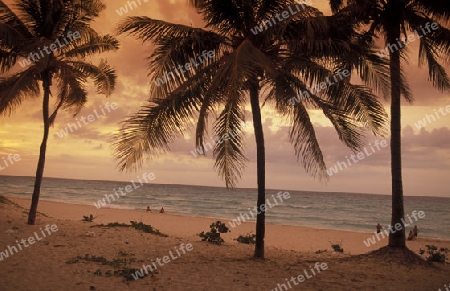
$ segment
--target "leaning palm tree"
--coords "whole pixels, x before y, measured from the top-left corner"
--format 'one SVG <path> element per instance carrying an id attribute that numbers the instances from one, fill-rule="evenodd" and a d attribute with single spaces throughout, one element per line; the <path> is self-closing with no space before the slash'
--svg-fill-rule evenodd
<path id="1" fill-rule="evenodd" d="M 114 37 L 107 35 L 99 35 L 89 25 L 105 7 L 99 0 L 18 0 L 15 5 L 20 14 L 18 15 L 4 3 L 0 0 L 0 69 L 2 73 L 11 73 L 4 77 L 0 77 L 0 114 L 11 114 L 24 99 L 39 96 L 42 84 L 43 96 L 43 108 L 44 136 L 41 144 L 31 205 L 27 224 L 34 224 L 35 222 L 45 161 L 47 143 L 50 127 L 54 122 L 59 109 L 68 109 L 76 115 L 87 101 L 86 83 L 88 78 L 93 80 L 99 94 L 110 95 L 114 88 L 116 78 L 114 70 L 103 60 L 97 66 L 89 62 L 80 60 L 93 54 L 118 49 L 118 42 Z M 50 115 L 50 96 L 55 96 L 55 107 Z M 57 95 L 52 94 L 53 90 L 58 91 Z"/>
<path id="2" fill-rule="evenodd" d="M 447 1 L 430 0 L 330 0 L 332 9 L 336 14 L 345 11 L 361 21 L 368 34 L 379 37 L 384 40 L 386 48 L 377 53 L 380 57 L 389 59 L 390 75 L 390 84 L 391 110 L 390 115 L 391 151 L 392 203 L 391 225 L 401 224 L 404 217 L 404 208 L 401 147 L 401 96 L 403 95 L 408 101 L 412 101 L 412 97 L 402 71 L 402 58 L 405 63 L 409 55 L 408 44 L 413 41 L 419 40 L 419 49 L 418 53 L 419 65 L 428 64 L 429 79 L 436 88 L 441 91 L 450 91 L 450 78 L 441 64 L 449 62 L 450 50 L 450 32 L 449 28 L 450 6 Z M 405 227 L 400 230 L 389 235 L 389 247 L 406 248 L 405 238 Z M 368 43 L 373 43 L 373 38 Z"/>
<path id="3" fill-rule="evenodd" d="M 373 76 L 383 75 L 383 64 L 369 61 L 362 57 L 366 52 L 355 44 L 359 41 L 350 22 L 340 16 L 325 17 L 315 8 L 299 5 L 294 1 L 254 0 L 239 1 L 231 0 L 216 1 L 190 1 L 204 17 L 208 29 L 197 28 L 144 17 L 129 17 L 119 24 L 118 33 L 128 33 L 144 41 L 153 41 L 157 48 L 149 58 L 149 64 L 151 83 L 149 104 L 123 122 L 122 127 L 115 137 L 115 153 L 120 170 L 135 170 L 142 165 L 144 156 L 154 157 L 169 150 L 169 144 L 181 136 L 196 122 L 196 147 L 203 147 L 209 124 L 209 116 L 215 115 L 213 130 L 218 139 L 214 146 L 215 167 L 228 188 L 233 188 L 242 175 L 247 160 L 244 151 L 243 132 L 245 105 L 250 103 L 257 150 L 257 185 L 258 189 L 257 208 L 261 211 L 257 214 L 255 257 L 264 259 L 265 215 L 265 150 L 261 111 L 262 103 L 272 106 L 291 123 L 290 140 L 294 146 L 297 157 L 307 171 L 316 177 L 326 179 L 325 165 L 308 109 L 320 109 L 333 124 L 341 140 L 354 151 L 361 147 L 362 129 L 367 128 L 381 135 L 386 115 L 382 106 L 371 92 L 364 87 L 351 84 L 347 75 L 334 85 L 315 92 L 307 87 L 322 83 L 329 77 L 331 81 L 340 68 L 361 68 L 365 79 L 371 79 L 378 85 L 383 78 Z M 289 10 L 297 12 L 275 25 L 258 25 L 260 21 L 269 19 L 276 13 Z"/>

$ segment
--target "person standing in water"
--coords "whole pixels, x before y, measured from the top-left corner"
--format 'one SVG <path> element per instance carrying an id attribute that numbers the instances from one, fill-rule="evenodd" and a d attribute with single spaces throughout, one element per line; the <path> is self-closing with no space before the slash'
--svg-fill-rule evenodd
<path id="1" fill-rule="evenodd" d="M 376 227 L 377 231 L 377 233 L 380 233 L 382 228 L 380 224 L 378 223 Z"/>
<path id="2" fill-rule="evenodd" d="M 414 237 L 416 237 L 417 239 L 418 233 L 418 229 L 416 224 L 413 229 Z"/>

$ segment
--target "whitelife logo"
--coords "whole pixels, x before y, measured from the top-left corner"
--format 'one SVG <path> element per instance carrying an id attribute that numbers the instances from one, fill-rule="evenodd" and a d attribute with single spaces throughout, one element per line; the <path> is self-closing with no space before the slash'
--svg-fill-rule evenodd
<path id="1" fill-rule="evenodd" d="M 297 1 L 298 4 L 295 4 L 296 12 L 293 8 L 293 6 L 289 6 L 287 11 L 286 9 L 280 13 L 276 13 L 273 17 L 268 20 L 264 20 L 263 19 L 262 24 L 258 25 L 253 28 L 250 29 L 253 34 L 256 35 L 268 29 L 268 24 L 271 28 L 272 26 L 277 25 L 277 21 L 278 19 L 278 23 L 283 21 L 298 13 L 304 9 L 305 9 L 305 5 L 310 6 L 311 6 L 313 1 L 310 0 L 306 1 Z"/>
<path id="2" fill-rule="evenodd" d="M 146 3 L 150 1 L 148 0 L 137 0 L 138 3 L 135 2 L 137 1 L 128 1 L 126 5 L 116 10 L 116 11 L 120 17 L 121 16 L 133 10 L 138 8 L 138 6 L 142 6 L 143 4 L 142 2 Z M 130 9 L 130 10 L 128 9 L 129 7 Z M 134 4 L 134 8 L 133 6 Z"/>
<path id="3" fill-rule="evenodd" d="M 248 208 L 250 216 L 255 219 L 255 215 L 259 214 L 266 211 L 266 210 L 275 206 L 279 204 L 278 203 L 274 195 L 272 195 L 273 201 L 275 205 L 270 204 L 269 199 L 266 199 L 266 204 L 261 204 L 259 210 L 257 206 L 254 206 L 254 209 Z M 234 228 L 242 223 L 247 221 L 250 220 L 249 214 L 245 213 L 244 214 L 240 213 L 240 216 L 236 217 L 238 218 L 228 222 L 232 228 Z M 280 192 L 278 192 L 276 197 L 279 199 L 280 203 L 282 203 L 284 198 L 285 201 L 291 197 L 289 192 L 284 192 L 283 194 L 280 190 Z"/>
<path id="4" fill-rule="evenodd" d="M 408 213 L 407 215 L 408 219 L 411 224 L 406 223 L 404 219 L 402 217 L 401 220 L 402 223 L 396 223 L 395 226 L 389 226 L 388 229 L 383 229 L 383 231 L 379 233 L 374 232 L 376 233 L 372 237 L 362 242 L 368 247 L 375 244 L 376 244 L 377 240 L 380 241 L 380 239 L 379 235 L 381 235 L 384 240 L 385 236 L 385 233 L 387 238 L 389 236 L 389 232 L 394 233 L 397 231 L 400 231 L 404 226 L 405 230 L 407 226 L 409 226 L 415 222 L 417 222 L 419 218 L 422 219 L 426 216 L 425 215 L 424 211 L 418 211 L 414 210 L 411 215 L 415 220 L 413 223 L 413 221 L 409 215 Z"/>
<path id="5" fill-rule="evenodd" d="M 337 162 L 337 163 L 334 167 L 330 167 L 330 168 L 326 170 L 328 175 L 331 176 L 338 173 L 339 172 L 338 167 L 341 170 L 345 169 L 341 166 L 343 166 L 346 168 L 351 166 L 352 164 L 350 161 L 350 159 L 355 163 L 359 162 L 359 161 L 364 159 L 369 156 L 373 155 L 375 153 L 375 149 L 373 147 L 371 143 L 369 143 L 370 149 L 371 147 L 372 152 L 369 152 L 365 146 L 363 152 L 358 152 L 355 157 L 355 155 L 354 154 L 350 155 L 349 159 L 348 156 L 344 156 L 347 160 L 348 164 L 344 161 L 345 162 Z M 381 140 L 383 141 L 376 140 L 374 144 L 378 151 L 388 146 L 388 144 L 386 140 Z"/>
<path id="6" fill-rule="evenodd" d="M 397 37 L 397 44 L 393 44 L 389 43 L 385 48 L 384 50 L 380 50 L 377 54 L 380 58 L 383 58 L 389 56 L 389 52 L 392 53 L 401 49 L 405 47 L 416 40 L 416 34 L 419 39 L 425 36 L 435 30 L 439 29 L 439 24 L 435 22 L 432 23 L 428 22 L 425 24 L 426 32 L 425 29 L 421 26 L 420 25 L 420 30 L 421 30 L 423 34 L 418 33 L 418 29 L 414 30 L 415 34 L 411 34 L 406 38 L 407 37 L 403 37 L 399 40 Z M 430 26 L 431 28 L 433 30 L 430 30 Z"/>
<path id="7" fill-rule="evenodd" d="M 317 275 L 320 274 L 320 272 L 328 269 L 328 267 L 327 263 L 322 263 L 316 262 L 314 268 L 310 267 L 309 265 L 311 276 L 305 268 L 303 271 L 304 275 L 301 274 L 296 277 L 292 276 L 290 279 L 286 278 L 286 284 L 282 283 L 277 284 L 277 285 L 274 290 L 273 288 L 271 291 L 283 291 L 291 289 L 293 287 L 290 282 L 291 282 L 295 285 L 294 286 L 298 285 L 308 279 L 312 278 Z M 316 271 L 313 270 L 315 269 Z M 317 274 L 316 273 L 317 270 Z"/>
<path id="8" fill-rule="evenodd" d="M 81 37 L 80 33 L 77 31 L 73 33 L 70 30 L 67 34 L 67 39 L 68 37 L 69 41 L 63 36 L 62 39 L 58 39 L 53 43 L 49 46 L 43 46 L 42 50 L 40 47 L 38 48 L 39 52 L 32 53 L 31 52 L 29 57 L 25 60 L 19 61 L 20 66 L 23 68 L 28 65 L 31 65 L 32 62 L 35 62 L 45 57 L 44 52 L 44 50 L 47 55 L 49 55 L 55 51 L 64 47 L 69 44 L 69 42 L 75 41 Z"/>
<path id="9" fill-rule="evenodd" d="M 140 185 L 136 185 L 135 180 L 131 180 L 131 185 L 128 185 L 124 187 L 126 188 L 119 187 L 118 190 L 114 189 L 114 193 L 118 199 L 122 196 L 125 196 L 133 191 L 144 185 L 142 181 L 138 175 L 137 177 L 138 181 L 139 179 Z M 103 200 L 98 200 L 98 202 L 94 202 L 95 207 L 98 209 L 102 207 L 104 207 L 109 203 L 116 201 L 116 199 L 113 194 L 104 194 L 105 198 L 101 199 Z M 147 183 L 148 183 L 156 178 L 155 177 L 154 173 L 145 173 L 142 175 L 142 179 Z M 117 190 L 121 195 L 120 197 L 118 193 L 117 194 Z M 125 189 L 126 193 L 124 191 Z"/>
<path id="10" fill-rule="evenodd" d="M 8 160 L 5 160 L 5 157 L 2 157 L 3 161 L 4 167 L 0 164 L 0 171 L 3 170 L 8 167 L 14 164 L 14 162 L 17 162 L 21 160 L 20 155 L 18 154 L 13 154 L 15 155 L 9 154 L 7 158 L 6 159 Z M 9 160 L 9 164 L 8 162 Z"/>
<path id="11" fill-rule="evenodd" d="M 56 133 L 59 138 L 62 138 L 68 135 L 70 130 L 71 133 L 83 127 L 77 117 L 76 119 L 77 123 L 67 123 L 67 126 L 63 129 Z M 102 106 L 100 106 L 101 112 L 103 114 L 99 114 L 96 109 L 92 112 L 95 114 L 91 114 L 87 116 L 87 118 L 83 116 L 81 117 L 80 118 L 84 125 L 86 125 L 93 122 L 102 117 L 106 116 L 106 112 Z M 107 113 L 109 113 L 113 110 L 115 110 L 118 108 L 117 103 L 113 102 L 110 104 L 108 101 L 105 105 L 105 106 Z"/>
<path id="12" fill-rule="evenodd" d="M 170 258 L 168 255 L 167 255 L 162 258 L 157 258 L 156 261 L 160 267 L 164 266 L 164 264 L 167 264 L 172 260 L 170 259 L 174 260 L 178 258 L 183 254 L 187 254 L 186 253 L 187 250 L 189 252 L 193 250 L 193 245 L 189 243 L 185 245 L 182 243 L 179 247 L 175 247 L 175 250 L 178 256 L 175 256 L 172 251 L 169 251 Z M 148 275 L 150 270 L 150 272 L 154 272 L 157 268 L 155 262 L 151 262 L 153 263 L 150 265 L 144 265 L 142 266 L 144 267 L 139 270 L 135 271 L 135 273 L 130 275 L 135 279 L 136 280 L 145 276 L 144 273 Z M 178 251 L 181 250 L 182 254 Z M 160 261 L 162 260 L 163 262 Z"/>
<path id="13" fill-rule="evenodd" d="M 350 72 L 346 69 L 342 70 L 340 69 L 334 74 L 332 78 L 335 82 L 333 82 L 327 77 L 326 76 L 325 81 L 320 82 L 319 84 L 315 84 L 312 88 L 307 88 L 307 91 L 300 91 L 297 96 L 290 98 L 288 101 L 290 105 L 295 105 L 296 103 L 300 103 L 301 98 L 305 99 L 310 97 L 309 93 L 314 94 L 321 92 L 323 90 L 327 89 L 327 87 L 330 87 L 336 84 L 340 81 L 341 81 L 345 78 L 347 78 L 350 76 Z"/>
<path id="14" fill-rule="evenodd" d="M 214 50 L 208 51 L 204 50 L 201 55 L 197 54 L 197 58 L 200 63 L 197 63 L 194 58 L 191 57 L 189 62 L 184 65 L 179 65 L 178 67 L 174 66 L 173 68 L 176 75 L 180 77 L 181 75 L 186 73 L 186 72 L 198 67 L 201 64 L 205 64 L 203 63 L 207 62 L 208 58 L 214 58 L 215 54 Z M 165 71 L 164 74 L 163 78 L 158 78 L 154 81 L 155 85 L 159 87 L 163 84 L 165 84 L 172 79 L 175 79 L 173 72 L 169 72 Z"/>
<path id="15" fill-rule="evenodd" d="M 11 256 L 16 253 L 20 250 L 22 250 L 22 245 L 27 248 L 28 247 L 33 244 L 37 241 L 39 241 L 46 237 L 45 231 L 40 228 L 41 233 L 42 237 L 39 236 L 37 232 L 34 232 L 34 236 L 29 237 L 27 240 L 23 239 L 19 242 L 20 241 L 16 240 L 17 246 L 8 246 L 6 250 L 4 252 L 0 252 L 0 261 L 2 261 L 7 258 L 11 255 Z M 44 230 L 48 233 L 49 237 L 52 233 L 58 231 L 58 229 L 57 225 L 51 225 L 51 226 L 47 224 Z M 18 246 L 19 250 L 17 248 Z"/>
<path id="16" fill-rule="evenodd" d="M 443 107 L 440 107 L 439 110 L 434 109 L 435 114 L 434 115 L 430 115 L 426 114 L 424 118 L 416 123 L 414 123 L 414 124 L 418 130 L 419 129 L 426 127 L 428 123 L 434 122 L 442 116 L 446 116 L 448 112 L 449 114 L 450 112 L 450 105 L 447 105 L 445 108 L 445 112 Z M 441 113 L 441 116 L 438 114 Z"/>

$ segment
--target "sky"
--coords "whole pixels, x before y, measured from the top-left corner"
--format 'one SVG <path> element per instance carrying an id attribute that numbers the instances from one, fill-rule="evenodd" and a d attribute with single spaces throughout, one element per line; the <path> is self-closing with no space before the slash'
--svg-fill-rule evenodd
<path id="1" fill-rule="evenodd" d="M 225 183 L 213 168 L 214 162 L 211 151 L 206 152 L 206 156 L 194 157 L 191 151 L 195 151 L 195 140 L 192 130 L 185 133 L 184 137 L 170 145 L 171 151 L 152 160 L 146 160 L 142 168 L 135 172 L 118 172 L 111 145 L 111 136 L 119 127 L 120 122 L 140 109 L 149 97 L 149 83 L 146 58 L 152 53 L 154 46 L 150 43 L 143 43 L 131 36 L 119 35 L 121 46 L 119 51 L 100 55 L 94 62 L 104 57 L 116 70 L 118 80 L 115 91 L 109 98 L 98 94 L 90 87 L 89 101 L 75 118 L 68 112 L 60 111 L 49 136 L 44 177 L 51 177 L 94 180 L 111 180 L 130 181 L 145 173 L 154 173 L 156 178 L 153 182 L 159 184 L 183 184 L 225 187 Z M 335 131 L 321 113 L 314 110 L 310 111 L 320 145 L 328 168 L 336 166 L 340 161 L 342 170 L 338 168 L 328 181 L 320 181 L 307 174 L 296 160 L 293 147 L 288 141 L 289 126 L 269 105 L 262 108 L 266 153 L 266 185 L 267 189 L 386 194 L 391 195 L 389 137 L 376 137 L 366 134 L 366 150 L 356 164 L 349 159 L 352 152 L 340 142 Z M 425 68 L 418 68 L 416 54 L 406 67 L 407 78 L 415 98 L 412 104 L 402 102 L 403 178 L 405 196 L 435 196 L 450 197 L 450 126 L 450 93 L 441 93 L 432 87 Z M 0 116 L 0 175 L 34 176 L 36 169 L 43 132 L 42 111 L 42 97 L 25 100 L 11 116 Z M 138 15 L 196 27 L 203 27 L 202 17 L 188 5 L 187 0 L 156 0 L 142 1 L 138 8 L 120 16 L 117 10 L 126 5 L 127 1 L 105 1 L 107 8 L 95 22 L 94 27 L 98 32 L 114 34 L 117 23 L 128 16 Z M 256 150 L 251 118 L 247 119 L 245 152 L 248 162 L 242 178 L 236 186 L 240 188 L 256 188 Z M 91 121 L 66 135 L 61 133 L 69 123 L 81 122 L 82 117 Z M 327 2 L 316 0 L 311 3 L 325 13 L 329 13 Z M 436 120 L 430 119 L 420 130 L 417 125 L 427 115 L 434 115 Z M 390 100 L 379 97 L 388 113 Z M 408 45 L 412 53 L 417 52 L 417 41 Z M 448 106 L 448 112 L 435 111 Z M 6 159 L 12 154 L 12 163 Z M 375 143 L 385 145 L 376 147 Z"/>

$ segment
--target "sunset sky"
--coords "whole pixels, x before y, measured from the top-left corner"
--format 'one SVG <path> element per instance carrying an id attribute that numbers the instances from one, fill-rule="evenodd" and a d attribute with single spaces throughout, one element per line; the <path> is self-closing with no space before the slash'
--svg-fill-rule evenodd
<path id="1" fill-rule="evenodd" d="M 76 118 L 87 117 L 97 109 L 98 114 L 108 101 L 117 103 L 117 109 L 106 112 L 104 116 L 61 138 L 56 133 L 77 120 L 67 112 L 59 112 L 48 142 L 46 166 L 44 176 L 77 179 L 130 181 L 145 172 L 153 172 L 156 177 L 153 183 L 225 186 L 213 168 L 214 161 L 210 150 L 205 157 L 195 157 L 190 153 L 196 149 L 192 131 L 186 132 L 185 137 L 171 145 L 171 152 L 147 163 L 138 172 L 121 173 L 117 170 L 110 145 L 112 133 L 118 129 L 118 124 L 127 116 L 136 112 L 148 99 L 149 83 L 146 57 L 151 54 L 154 46 L 150 43 L 143 43 L 130 36 L 117 36 L 121 43 L 120 50 L 115 53 L 103 54 L 94 60 L 95 64 L 103 57 L 116 69 L 118 80 L 115 93 L 107 99 L 90 89 L 89 101 Z M 405 195 L 437 196 L 450 197 L 450 127 L 450 112 L 445 116 L 439 114 L 440 118 L 427 124 L 424 128 L 418 129 L 415 124 L 427 115 L 436 115 L 435 111 L 450 105 L 450 93 L 442 94 L 429 84 L 426 67 L 418 69 L 416 56 L 418 41 L 409 45 L 414 57 L 409 60 L 409 65 L 406 69 L 415 99 L 413 104 L 403 103 L 402 111 L 403 141 L 403 174 Z M 372 150 L 367 148 L 372 155 L 333 175 L 327 183 L 323 183 L 307 174 L 296 160 L 293 147 L 288 140 L 288 128 L 285 122 L 269 105 L 262 111 L 266 148 L 266 178 L 267 188 L 279 190 L 308 190 L 315 191 L 390 194 L 390 164 L 389 147 Z M 10 116 L 0 116 L 0 166 L 6 168 L 0 171 L 0 175 L 33 176 L 35 173 L 43 131 L 41 98 L 27 100 Z M 116 11 L 122 6 L 127 5 L 127 1 L 105 1 L 107 8 L 93 26 L 101 33 L 115 33 L 114 29 L 119 21 L 128 16 L 139 15 L 197 27 L 203 27 L 201 17 L 187 4 L 187 0 L 149 0 L 129 13 L 119 16 Z M 310 111 L 328 168 L 339 162 L 344 162 L 351 153 L 338 139 L 335 131 L 320 112 Z M 237 187 L 256 188 L 256 150 L 250 117 L 246 131 L 246 154 L 249 161 L 243 177 Z M 20 160 L 6 167 L 3 158 L 10 154 L 20 154 Z M 312 1 L 314 6 L 328 13 L 327 1 Z M 367 144 L 384 138 L 367 135 Z M 388 101 L 380 97 L 389 113 Z"/>

